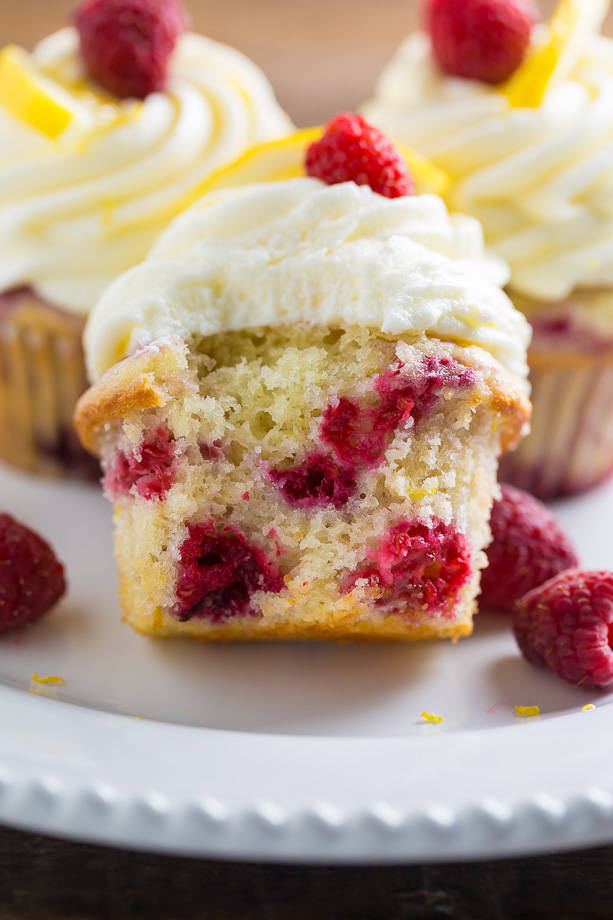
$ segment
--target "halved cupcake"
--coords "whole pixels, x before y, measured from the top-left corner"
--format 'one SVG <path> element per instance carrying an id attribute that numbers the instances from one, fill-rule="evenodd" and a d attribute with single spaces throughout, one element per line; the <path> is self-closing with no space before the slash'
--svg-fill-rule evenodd
<path id="1" fill-rule="evenodd" d="M 448 174 L 450 182 L 444 194 L 448 206 L 479 218 L 487 241 L 511 266 L 509 295 L 535 328 L 529 358 L 534 409 L 532 433 L 503 465 L 504 478 L 545 498 L 580 492 L 600 482 L 613 471 L 613 401 L 610 397 L 613 384 L 613 121 L 613 42 L 597 34 L 611 4 L 606 0 L 561 0 L 548 24 L 534 24 L 534 6 L 527 0 L 499 0 L 462 4 L 447 0 L 425 2 L 429 32 L 416 32 L 405 41 L 381 77 L 374 99 L 364 107 L 369 118 L 392 136 L 414 146 Z"/>
<path id="2" fill-rule="evenodd" d="M 48 37 L 30 54 L 12 45 L 0 50 L 0 458 L 26 470 L 59 475 L 87 475 L 96 468 L 82 453 L 71 424 L 75 402 L 86 386 L 81 338 L 86 317 L 107 284 L 143 259 L 160 232 L 198 197 L 202 182 L 253 144 L 287 134 L 292 125 L 278 105 L 264 74 L 238 51 L 185 30 L 184 16 L 175 0 L 86 0 L 76 10 L 75 25 Z"/>
<path id="3" fill-rule="evenodd" d="M 103 459 L 106 491 L 116 507 L 116 550 L 125 618 L 138 631 L 160 637 L 182 635 L 203 639 L 456 637 L 470 633 L 500 454 L 520 439 L 529 415 L 526 378 L 527 324 L 490 277 L 476 221 L 450 217 L 439 197 L 405 195 L 411 180 L 404 163 L 357 119 L 345 118 L 308 149 L 309 172 L 325 174 L 332 185 L 314 177 L 225 189 L 208 195 L 164 234 L 145 263 L 114 282 L 94 311 L 85 337 L 91 377 L 97 381 L 81 400 L 75 421 L 84 445 Z"/>

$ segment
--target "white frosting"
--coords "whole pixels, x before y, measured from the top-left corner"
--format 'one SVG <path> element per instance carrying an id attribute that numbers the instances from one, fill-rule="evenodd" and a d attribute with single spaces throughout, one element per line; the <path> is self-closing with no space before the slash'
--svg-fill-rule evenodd
<path id="1" fill-rule="evenodd" d="M 61 306 L 83 313 L 88 312 L 110 280 L 143 259 L 162 229 L 196 199 L 198 186 L 215 170 L 227 164 L 256 143 L 285 135 L 292 125 L 275 101 L 272 89 L 261 71 L 238 51 L 189 32 L 181 37 L 172 59 L 167 92 L 149 95 L 143 102 L 110 100 L 96 93 L 78 94 L 79 110 L 74 126 L 58 141 L 52 141 L 0 107 L 0 291 L 24 284 L 33 286 L 41 296 Z M 69 27 L 45 39 L 31 55 L 33 66 L 63 90 L 86 84 L 78 51 L 78 35 Z"/>
<path id="2" fill-rule="evenodd" d="M 449 206 L 481 219 L 487 241 L 511 264 L 513 289 L 535 299 L 559 301 L 569 296 L 576 287 L 613 286 L 613 42 L 596 35 L 571 78 L 548 93 L 539 109 L 512 108 L 504 95 L 485 84 L 444 75 L 434 63 L 428 36 L 416 32 L 402 45 L 378 83 L 375 99 L 364 107 L 364 114 L 388 134 L 425 154 L 450 175 L 453 181 L 447 199 Z"/>
<path id="3" fill-rule="evenodd" d="M 183 339 L 244 328 L 302 322 L 317 324 L 360 324 L 395 335 L 419 331 L 484 348 L 516 375 L 527 377 L 526 351 L 530 335 L 527 323 L 498 286 L 508 277 L 505 265 L 485 258 L 481 229 L 476 219 L 449 215 L 441 199 L 431 195 L 387 199 L 351 182 L 330 187 L 315 179 L 304 178 L 278 183 L 250 185 L 212 193 L 175 221 L 162 236 L 144 263 L 117 279 L 105 293 L 91 315 L 84 337 L 90 375 L 93 381 L 120 359 L 151 342 L 177 335 Z"/>

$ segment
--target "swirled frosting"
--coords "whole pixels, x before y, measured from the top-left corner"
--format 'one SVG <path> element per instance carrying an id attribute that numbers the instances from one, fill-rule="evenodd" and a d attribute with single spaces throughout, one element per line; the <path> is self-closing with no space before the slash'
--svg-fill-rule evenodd
<path id="1" fill-rule="evenodd" d="M 429 37 L 417 32 L 406 40 L 379 80 L 375 99 L 364 107 L 365 114 L 383 130 L 428 156 L 453 179 L 447 197 L 448 205 L 477 217 L 483 224 L 486 239 L 512 267 L 512 289 L 535 300 L 558 301 L 568 297 L 576 287 L 613 286 L 613 42 L 595 35 L 570 79 L 550 91 L 539 109 L 512 108 L 504 94 L 482 83 L 451 77 L 438 70 L 432 55 Z"/>
<path id="2" fill-rule="evenodd" d="M 36 70 L 78 99 L 78 117 L 66 136 L 54 142 L 12 115 L 0 105 L 0 291 L 29 284 L 45 299 L 76 312 L 87 313 L 108 283 L 120 273 L 142 260 L 163 228 L 196 199 L 199 185 L 215 170 L 227 164 L 253 144 L 285 135 L 292 128 L 289 120 L 277 104 L 271 88 L 261 71 L 238 51 L 190 32 L 181 37 L 173 56 L 167 92 L 150 94 L 143 102 L 110 100 L 88 86 L 78 51 L 78 37 L 74 28 L 66 28 L 39 43 L 30 60 Z"/>
<path id="3" fill-rule="evenodd" d="M 84 336 L 91 380 L 97 379 L 109 366 L 143 346 L 175 335 L 184 339 L 244 328 L 302 322 L 317 324 L 359 324 L 395 335 L 419 331 L 486 349 L 513 373 L 525 379 L 529 326 L 498 286 L 509 277 L 504 263 L 485 259 L 481 228 L 475 219 L 449 215 L 441 199 L 431 195 L 387 199 L 351 182 L 330 186 L 310 177 L 283 182 L 249 185 L 210 194 L 174 222 L 160 238 L 146 261 L 115 281 L 94 308 Z"/>

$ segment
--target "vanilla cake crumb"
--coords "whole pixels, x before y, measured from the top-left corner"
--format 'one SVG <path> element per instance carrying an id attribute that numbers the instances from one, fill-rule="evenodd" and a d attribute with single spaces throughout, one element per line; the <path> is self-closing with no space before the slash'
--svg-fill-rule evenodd
<path id="1" fill-rule="evenodd" d="M 478 347 L 463 348 L 422 334 L 395 338 L 360 326 L 327 327 L 297 324 L 224 333 L 184 343 L 178 340 L 133 355 L 110 370 L 82 402 L 77 419 L 83 440 L 102 456 L 106 491 L 116 505 L 116 547 L 125 617 L 138 631 L 158 636 L 186 635 L 204 639 L 277 638 L 385 638 L 456 637 L 470 633 L 484 554 L 499 454 L 521 435 L 525 403 L 504 368 Z"/>

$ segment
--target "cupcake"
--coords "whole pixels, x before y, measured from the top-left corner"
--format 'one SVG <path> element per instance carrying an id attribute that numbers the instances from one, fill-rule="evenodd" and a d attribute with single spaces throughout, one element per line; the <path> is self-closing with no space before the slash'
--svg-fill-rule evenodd
<path id="1" fill-rule="evenodd" d="M 145 262 L 112 283 L 94 310 L 84 336 L 90 377 L 95 382 L 79 403 L 75 422 L 84 446 L 102 458 L 105 492 L 115 505 L 115 546 L 125 618 L 138 632 L 157 637 L 186 636 L 206 640 L 293 638 L 377 639 L 463 636 L 471 632 L 499 456 L 521 438 L 529 415 L 526 356 L 529 326 L 492 278 L 501 266 L 484 259 L 480 227 L 473 218 L 450 217 L 440 197 L 412 194 L 413 180 L 404 162 L 385 139 L 355 116 L 340 116 L 315 143 L 303 146 L 302 178 L 224 188 L 208 194 L 164 233 Z M 271 145 L 270 161 L 279 164 L 279 145 Z M 262 148 L 254 160 L 260 170 L 266 157 Z"/>
<path id="2" fill-rule="evenodd" d="M 535 25 L 532 7 L 522 0 L 482 0 L 460 4 L 450 0 L 431 0 L 426 6 L 428 32 L 416 32 L 405 41 L 379 81 L 374 99 L 364 107 L 371 120 L 394 137 L 411 144 L 445 171 L 450 181 L 444 196 L 449 207 L 476 216 L 483 225 L 486 242 L 506 260 L 512 270 L 508 293 L 533 326 L 534 334 L 529 356 L 534 410 L 531 435 L 502 464 L 505 479 L 546 499 L 581 492 L 604 480 L 613 470 L 613 178 L 613 43 L 598 34 L 609 3 L 562 0 L 548 25 Z"/>
<path id="3" fill-rule="evenodd" d="M 141 261 L 161 231 L 199 196 L 199 186 L 213 173 L 255 143 L 287 134 L 291 127 L 262 72 L 236 50 L 184 30 L 184 16 L 174 0 L 88 0 L 76 10 L 74 25 L 48 37 L 30 54 L 12 45 L 0 51 L 0 458 L 25 470 L 54 475 L 92 476 L 97 469 L 79 445 L 71 422 L 76 402 L 86 386 L 81 337 L 87 315 L 106 286 L 121 273 Z"/>

